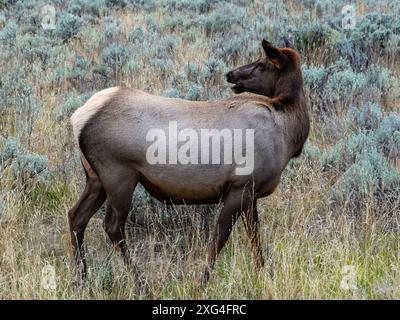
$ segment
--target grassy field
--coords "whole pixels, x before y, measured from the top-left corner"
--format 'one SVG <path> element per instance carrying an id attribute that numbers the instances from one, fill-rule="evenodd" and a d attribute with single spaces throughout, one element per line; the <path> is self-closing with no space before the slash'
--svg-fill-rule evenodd
<path id="1" fill-rule="evenodd" d="M 161 1 L 113 0 L 95 0 L 53 1 L 56 14 L 54 28 L 42 27 L 45 1 L 4 1 L 0 5 L 0 299 L 158 299 L 400 299 L 400 41 L 399 4 L 395 1 L 292 1 L 253 1 L 167 0 Z M 197 288 L 194 283 L 206 260 L 208 237 L 219 208 L 204 206 L 179 206 L 167 209 L 161 204 L 151 200 L 143 190 L 137 190 L 127 229 L 132 258 L 138 263 L 145 285 L 138 291 L 132 278 L 120 264 L 102 227 L 103 209 L 93 217 L 86 231 L 89 276 L 85 286 L 78 290 L 73 282 L 67 212 L 76 202 L 85 182 L 69 121 L 70 115 L 96 91 L 117 85 L 141 89 L 151 93 L 194 100 L 219 99 L 233 95 L 224 77 L 225 72 L 256 59 L 262 55 L 260 41 L 264 36 L 279 46 L 282 35 L 288 35 L 302 55 L 305 84 L 312 120 L 310 136 L 302 156 L 289 164 L 277 192 L 259 202 L 262 238 L 269 261 L 263 270 L 255 272 L 243 223 L 239 221 L 219 258 L 209 285 L 204 289 Z M 356 24 L 352 30 L 343 30 L 341 8 L 350 3 L 355 10 Z"/>

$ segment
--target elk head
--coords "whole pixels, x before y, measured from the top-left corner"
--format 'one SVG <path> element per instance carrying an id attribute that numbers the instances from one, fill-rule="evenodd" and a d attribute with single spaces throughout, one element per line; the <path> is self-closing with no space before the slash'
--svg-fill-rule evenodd
<path id="1" fill-rule="evenodd" d="M 274 97 L 282 94 L 281 86 L 290 87 L 294 79 L 302 81 L 301 67 L 300 62 L 300 56 L 288 39 L 284 37 L 285 48 L 277 48 L 265 39 L 262 40 L 262 46 L 266 56 L 265 58 L 261 58 L 256 61 L 233 70 L 226 74 L 227 82 L 234 84 L 231 89 L 236 93 L 249 92 L 266 96 L 273 98 Z"/>

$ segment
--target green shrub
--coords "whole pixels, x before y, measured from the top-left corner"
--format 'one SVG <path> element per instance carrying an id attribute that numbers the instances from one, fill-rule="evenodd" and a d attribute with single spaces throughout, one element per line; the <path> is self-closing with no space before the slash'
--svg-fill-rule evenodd
<path id="1" fill-rule="evenodd" d="M 245 13 L 243 8 L 240 7 L 233 4 L 221 4 L 223 3 L 217 5 L 216 9 L 208 15 L 200 15 L 196 20 L 197 25 L 201 27 L 205 30 L 207 36 L 210 36 L 212 34 L 222 32 L 226 30 L 236 24 L 240 25 L 243 22 Z"/>
<path id="2" fill-rule="evenodd" d="M 110 7 L 125 8 L 127 5 L 127 0 L 105 0 L 105 2 L 106 6 Z M 136 2 L 135 0 L 134 2 Z"/>
<path id="3" fill-rule="evenodd" d="M 104 29 L 103 33 L 106 39 L 109 40 L 117 37 L 121 35 L 122 33 L 122 26 L 120 21 L 116 20 L 112 17 L 106 17 L 104 21 Z"/>
<path id="4" fill-rule="evenodd" d="M 27 60 L 31 63 L 33 63 L 37 60 L 39 60 L 44 64 L 46 64 L 50 57 L 50 53 L 52 52 L 52 46 L 54 46 L 54 41 L 46 37 L 40 36 L 25 35 L 18 41 L 17 46 L 21 52 L 23 58 Z"/>
<path id="5" fill-rule="evenodd" d="M 7 139 L 0 154 L 1 166 L 5 166 L 7 161 L 11 160 L 15 158 L 19 155 L 20 151 L 20 145 L 18 140 L 14 138 L 10 138 L 8 139 Z"/>
<path id="6" fill-rule="evenodd" d="M 104 48 L 101 54 L 101 56 L 103 63 L 115 72 L 120 71 L 125 64 L 126 64 L 128 60 L 130 55 L 128 49 L 124 46 L 120 44 L 115 43 L 111 43 L 111 44 Z"/>
<path id="7" fill-rule="evenodd" d="M 185 97 L 185 99 L 192 100 L 201 100 L 202 93 L 203 91 L 203 87 L 197 84 L 192 84 L 189 88 L 189 89 Z"/>
<path id="8" fill-rule="evenodd" d="M 376 207 L 382 213 L 394 214 L 400 210 L 400 174 L 398 170 L 391 168 L 388 164 L 386 159 L 375 149 L 364 150 L 359 156 L 357 160 L 343 175 L 332 189 L 331 196 L 332 206 L 342 208 L 348 213 L 355 215 L 360 215 L 368 202 Z"/>
<path id="9" fill-rule="evenodd" d="M 77 95 L 73 93 L 69 93 L 66 97 L 64 103 L 53 111 L 53 117 L 54 115 L 56 121 L 61 121 L 61 120 L 69 118 L 76 109 L 80 107 L 90 98 L 90 94 L 78 95 Z"/>
<path id="10" fill-rule="evenodd" d="M 376 131 L 376 138 L 384 153 L 387 156 L 391 159 L 400 159 L 400 117 L 398 113 L 393 112 L 384 118 L 379 127 Z"/>
<path id="11" fill-rule="evenodd" d="M 400 87 L 400 83 L 396 77 L 394 76 L 392 71 L 382 66 L 373 65 L 368 68 L 366 75 L 366 79 L 368 84 L 378 89 L 380 93 L 383 98 L 389 94 L 393 90 Z M 400 92 L 396 92 L 397 95 L 400 96 Z"/>
<path id="12" fill-rule="evenodd" d="M 48 160 L 46 156 L 39 155 L 27 152 L 23 146 L 19 142 L 19 141 L 13 138 L 9 138 L 5 143 L 3 148 L 0 152 L 0 169 L 3 170 L 8 167 L 11 168 L 15 178 L 20 178 L 22 182 L 26 183 L 27 181 L 32 179 L 41 177 L 45 177 L 48 172 Z"/>
<path id="13" fill-rule="evenodd" d="M 358 133 L 360 134 L 352 135 L 346 139 L 346 138 L 341 140 L 328 151 L 324 152 L 321 158 L 321 164 L 324 171 L 333 170 L 343 173 L 351 166 L 356 162 L 358 156 L 366 149 L 371 149 L 376 148 L 376 140 L 372 134 L 364 133 Z"/>
<path id="14" fill-rule="evenodd" d="M 166 90 L 162 93 L 163 96 L 171 98 L 181 98 L 180 91 L 175 88 L 171 88 Z"/>
<path id="15" fill-rule="evenodd" d="M 211 10 L 213 2 L 214 1 L 208 0 L 169 0 L 164 2 L 164 6 L 166 10 L 171 11 L 173 10 L 182 11 L 184 10 L 191 11 L 202 14 L 207 13 Z"/>
<path id="16" fill-rule="evenodd" d="M 97 17 L 97 18 L 101 16 L 106 10 L 106 0 L 75 0 L 77 1 L 73 1 L 69 2 L 68 12 L 72 14 L 77 16 L 81 16 L 85 15 L 90 17 L 92 18 Z"/>
<path id="17" fill-rule="evenodd" d="M 18 27 L 15 22 L 12 21 L 6 25 L 0 32 L 0 43 L 2 43 L 10 45 L 14 45 L 17 35 L 18 31 Z"/>
<path id="18" fill-rule="evenodd" d="M 304 24 L 300 27 L 295 29 L 293 32 L 294 45 L 300 52 L 305 53 L 310 50 L 314 50 L 322 46 L 327 44 L 331 44 L 333 40 L 336 35 L 336 31 L 327 25 L 325 24 L 318 23 L 314 24 Z"/>
<path id="19" fill-rule="evenodd" d="M 138 27 L 136 28 L 128 34 L 128 38 L 130 42 L 135 42 L 142 43 L 145 39 L 145 32 L 143 28 L 142 27 Z"/>
<path id="20" fill-rule="evenodd" d="M 58 18 L 55 33 L 60 39 L 64 41 L 64 42 L 77 37 L 80 30 L 83 24 L 83 22 L 81 18 L 72 14 L 68 13 L 62 12 Z"/>
<path id="21" fill-rule="evenodd" d="M 366 82 L 365 75 L 361 73 L 356 73 L 350 70 L 345 70 L 332 73 L 327 82 L 327 90 L 330 100 L 335 102 L 340 101 L 345 101 L 352 100 L 359 94 L 363 92 L 364 86 Z"/>
<path id="22" fill-rule="evenodd" d="M 185 64 L 185 72 L 186 78 L 190 81 L 197 81 L 199 78 L 202 72 L 202 71 L 199 65 L 193 62 L 189 62 L 186 66 Z"/>
<path id="23" fill-rule="evenodd" d="M 151 47 L 152 53 L 153 58 L 160 59 L 172 58 L 174 57 L 181 42 L 179 38 L 177 36 L 169 35 L 163 37 L 157 41 L 156 45 Z"/>
<path id="24" fill-rule="evenodd" d="M 379 104 L 367 103 L 364 107 L 360 108 L 356 108 L 354 107 L 350 109 L 347 116 L 347 120 L 349 121 L 349 125 L 355 129 L 363 131 L 373 131 L 377 129 L 381 122 L 383 118 L 383 114 Z"/>

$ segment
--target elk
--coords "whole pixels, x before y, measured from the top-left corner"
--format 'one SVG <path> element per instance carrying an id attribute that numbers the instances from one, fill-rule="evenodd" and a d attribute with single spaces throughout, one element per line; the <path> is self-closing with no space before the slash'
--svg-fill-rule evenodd
<path id="1" fill-rule="evenodd" d="M 170 204 L 202 204 L 223 203 L 208 250 L 207 264 L 200 280 L 202 284 L 207 283 L 217 256 L 226 242 L 237 219 L 242 216 L 252 247 L 252 254 L 257 270 L 264 265 L 258 222 L 257 200 L 271 194 L 279 184 L 282 172 L 291 158 L 299 156 L 309 133 L 310 120 L 303 88 L 303 80 L 299 54 L 290 44 L 279 49 L 263 38 L 262 45 L 266 57 L 226 73 L 227 81 L 233 84 L 232 90 L 238 94 L 227 99 L 216 101 L 189 101 L 152 95 L 139 90 L 117 87 L 109 88 L 96 93 L 81 107 L 75 111 L 71 118 L 74 135 L 79 146 L 81 160 L 86 176 L 86 186 L 77 203 L 68 213 L 71 238 L 79 276 L 82 280 L 87 272 L 83 245 L 85 229 L 90 219 L 107 199 L 106 213 L 103 226 L 117 252 L 129 266 L 130 261 L 125 238 L 125 223 L 131 208 L 133 191 L 139 182 L 151 195 L 161 201 Z M 175 121 L 180 128 L 191 128 L 197 132 L 203 128 L 254 129 L 254 169 L 249 175 L 235 175 L 236 164 L 149 164 L 146 158 L 147 141 L 146 134 L 150 128 L 166 129 L 170 121 Z"/>

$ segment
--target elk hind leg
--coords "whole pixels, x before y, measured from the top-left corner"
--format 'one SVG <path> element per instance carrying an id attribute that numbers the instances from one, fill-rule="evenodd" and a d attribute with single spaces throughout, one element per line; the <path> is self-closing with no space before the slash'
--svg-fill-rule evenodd
<path id="1" fill-rule="evenodd" d="M 86 174 L 86 186 L 77 203 L 68 213 L 69 224 L 71 236 L 71 242 L 74 249 L 74 258 L 76 263 L 78 280 L 80 282 L 85 278 L 87 269 L 83 244 L 84 240 L 84 233 L 88 223 L 91 218 L 98 210 L 104 202 L 106 198 L 106 193 L 97 175 L 91 170 L 85 170 Z"/>
<path id="2" fill-rule="evenodd" d="M 138 182 L 136 175 L 129 173 L 122 174 L 119 174 L 109 179 L 107 184 L 105 184 L 107 194 L 108 204 L 107 210 L 103 226 L 113 245 L 117 255 L 121 256 L 126 264 L 129 264 L 129 257 L 126 243 L 125 228 L 126 221 L 132 205 L 132 196 L 135 188 Z"/>

